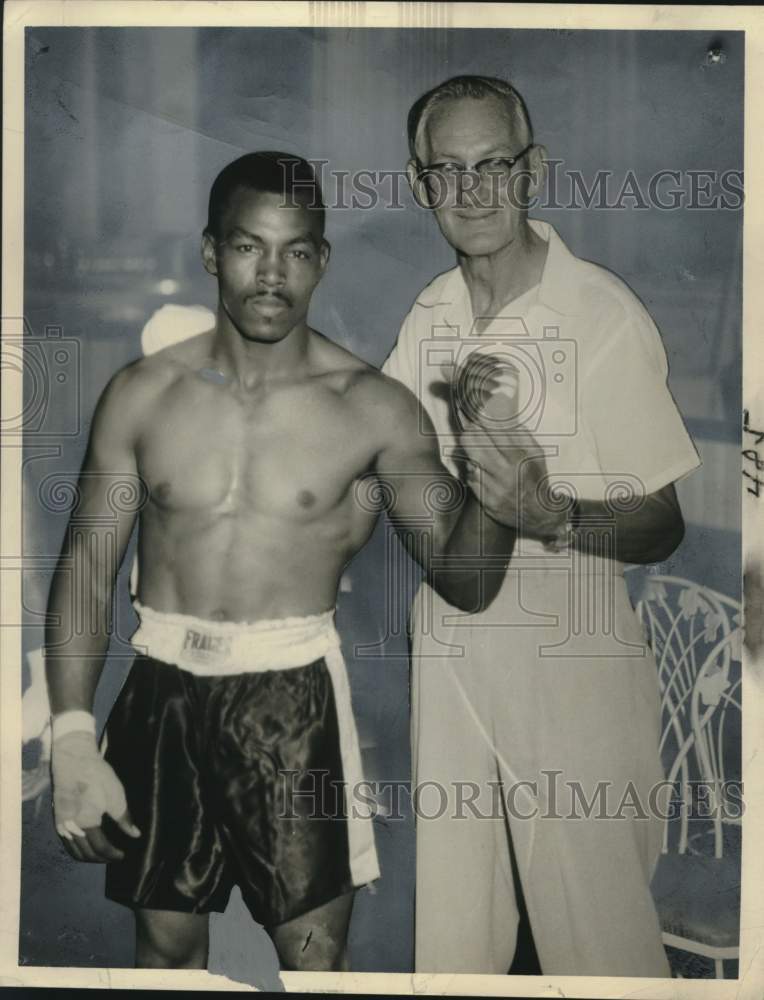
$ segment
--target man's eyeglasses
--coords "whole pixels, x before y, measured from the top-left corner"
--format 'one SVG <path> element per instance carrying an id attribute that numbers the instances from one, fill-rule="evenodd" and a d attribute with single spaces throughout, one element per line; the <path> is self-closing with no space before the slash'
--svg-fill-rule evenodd
<path id="1" fill-rule="evenodd" d="M 425 166 L 420 163 L 416 179 L 425 180 L 429 177 L 443 178 L 446 183 L 452 184 L 461 179 L 468 173 L 476 173 L 482 179 L 492 179 L 497 180 L 509 178 L 514 167 L 535 145 L 532 141 L 522 150 L 513 156 L 507 157 L 491 157 L 481 160 L 470 166 L 452 162 L 438 162 Z"/>

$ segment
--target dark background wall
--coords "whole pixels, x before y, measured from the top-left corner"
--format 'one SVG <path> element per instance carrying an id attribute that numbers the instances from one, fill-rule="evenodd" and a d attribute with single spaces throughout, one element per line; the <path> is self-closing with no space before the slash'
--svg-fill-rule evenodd
<path id="1" fill-rule="evenodd" d="M 25 441 L 26 653 L 41 646 L 41 622 L 52 565 L 66 526 L 66 509 L 41 498 L 47 476 L 77 473 L 95 401 L 111 373 L 140 354 L 140 331 L 147 317 L 163 302 L 214 304 L 214 282 L 202 271 L 198 251 L 209 185 L 221 166 L 245 151 L 274 147 L 329 161 L 326 171 L 401 170 L 407 157 L 404 116 L 417 95 L 449 75 L 472 72 L 509 77 L 526 97 L 537 138 L 558 161 L 557 204 L 534 213 L 553 224 L 576 253 L 618 272 L 644 301 L 663 333 L 671 368 L 671 387 L 705 464 L 678 487 L 689 530 L 682 547 L 662 569 L 738 597 L 740 573 L 739 470 L 742 211 L 638 208 L 638 199 L 622 198 L 620 209 L 572 208 L 565 170 L 580 170 L 590 186 L 599 170 L 612 171 L 611 204 L 631 169 L 643 193 L 656 170 L 742 170 L 743 149 L 743 36 L 735 33 L 509 30 L 127 29 L 29 28 L 26 72 L 25 313 L 30 334 L 51 374 L 42 421 Z M 331 267 L 313 302 L 312 324 L 372 362 L 382 362 L 416 293 L 434 274 L 454 264 L 431 219 L 415 206 L 401 183 L 398 206 L 330 210 Z M 132 962 L 132 922 L 129 913 L 103 900 L 101 869 L 71 862 L 55 842 L 45 789 L 25 802 L 20 957 L 26 964 L 118 966 Z M 381 528 L 345 576 L 340 613 L 367 774 L 392 780 L 408 779 L 408 676 L 403 629 L 406 593 L 387 606 Z M 376 824 L 383 876 L 376 888 L 358 895 L 351 933 L 351 960 L 358 970 L 410 970 L 412 953 L 413 823 L 407 812 L 403 819 L 379 817 Z M 215 927 L 213 955 L 272 974 L 274 957 L 237 902 Z M 98 714 L 102 720 L 129 667 L 128 647 L 116 641 L 98 696 Z M 129 635 L 133 619 L 123 586 L 119 614 L 120 635 Z M 355 655 L 357 644 L 376 645 L 377 657 Z M 33 767 L 39 747 L 27 745 L 24 767 Z M 708 46 L 721 47 L 722 59 L 709 63 Z M 343 192 L 326 179 L 327 198 Z M 399 622 L 388 635 L 393 610 Z"/>

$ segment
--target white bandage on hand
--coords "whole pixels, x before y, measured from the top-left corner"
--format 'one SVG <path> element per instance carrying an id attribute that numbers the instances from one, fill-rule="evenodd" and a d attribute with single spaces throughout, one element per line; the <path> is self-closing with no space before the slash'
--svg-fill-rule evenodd
<path id="1" fill-rule="evenodd" d="M 86 828 L 99 826 L 105 812 L 118 822 L 125 816 L 127 805 L 124 788 L 111 767 L 103 758 L 96 743 L 95 733 L 77 729 L 55 737 L 52 745 L 51 766 L 53 790 L 53 804 L 56 828 L 60 836 L 70 839 L 72 835 L 82 836 Z"/>
<path id="2" fill-rule="evenodd" d="M 82 710 L 68 710 L 51 717 L 51 734 L 54 741 L 71 732 L 78 731 L 88 732 L 95 736 L 96 725 L 94 716 L 89 712 Z"/>

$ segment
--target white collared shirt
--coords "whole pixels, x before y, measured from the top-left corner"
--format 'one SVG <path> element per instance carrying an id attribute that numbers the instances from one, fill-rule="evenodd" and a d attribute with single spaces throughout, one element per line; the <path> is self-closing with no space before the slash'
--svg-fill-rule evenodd
<path id="1" fill-rule="evenodd" d="M 460 362 L 476 348 L 507 357 L 517 370 L 520 382 L 518 418 L 546 449 L 547 467 L 553 484 L 570 484 L 579 498 L 605 500 L 619 484 L 649 494 L 682 477 L 701 464 L 667 384 L 668 366 L 664 346 L 654 322 L 632 291 L 613 273 L 573 255 L 550 224 L 529 219 L 533 231 L 549 244 L 540 283 L 507 305 L 478 332 L 473 331 L 474 319 L 467 287 L 459 267 L 437 276 L 421 293 L 403 323 L 398 339 L 382 370 L 403 383 L 417 395 L 435 425 L 444 464 L 456 471 L 451 455 L 458 433 L 441 366 Z"/>

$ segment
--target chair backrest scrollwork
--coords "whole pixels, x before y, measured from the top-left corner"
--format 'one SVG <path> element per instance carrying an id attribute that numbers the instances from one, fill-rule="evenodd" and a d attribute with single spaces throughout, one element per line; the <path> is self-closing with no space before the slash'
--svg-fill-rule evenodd
<path id="1" fill-rule="evenodd" d="M 739 824 L 742 810 L 740 795 L 740 743 L 742 612 L 740 602 L 684 578 L 649 573 L 644 579 L 635 605 L 657 663 L 662 713 L 661 753 L 668 779 L 680 790 L 678 852 L 685 853 L 690 845 L 689 822 L 691 817 L 712 823 L 715 857 L 722 857 L 724 824 Z M 668 850 L 671 825 L 669 821 L 664 832 L 664 851 Z"/>

